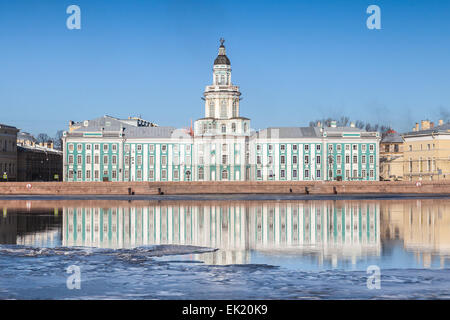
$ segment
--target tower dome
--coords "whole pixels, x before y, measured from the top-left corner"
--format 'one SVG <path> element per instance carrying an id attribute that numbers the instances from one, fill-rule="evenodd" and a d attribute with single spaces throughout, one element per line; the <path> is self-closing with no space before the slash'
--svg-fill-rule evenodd
<path id="1" fill-rule="evenodd" d="M 229 58 L 226 55 L 226 53 L 224 43 L 225 41 L 222 37 L 220 40 L 221 44 L 219 48 L 219 52 L 217 57 L 214 62 L 214 65 L 231 65 Z"/>

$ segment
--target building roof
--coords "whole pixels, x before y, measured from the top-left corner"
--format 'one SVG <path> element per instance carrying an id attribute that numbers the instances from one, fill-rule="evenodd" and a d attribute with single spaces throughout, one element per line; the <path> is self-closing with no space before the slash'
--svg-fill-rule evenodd
<path id="1" fill-rule="evenodd" d="M 400 134 L 394 131 L 386 135 L 382 138 L 381 143 L 402 143 L 403 141 L 403 140 Z"/>
<path id="2" fill-rule="evenodd" d="M 73 131 L 68 133 L 69 137 L 73 133 L 112 132 L 123 132 L 124 136 L 128 138 L 170 138 L 172 133 L 176 129 L 173 127 L 164 127 L 156 126 L 152 123 L 138 118 L 124 119 L 120 119 L 105 115 L 95 119 L 75 123 L 74 125 Z"/>
<path id="3" fill-rule="evenodd" d="M 402 134 L 402 136 L 408 136 L 427 135 L 441 133 L 450 133 L 450 123 L 445 123 L 445 124 L 424 130 L 414 131 L 412 131 Z"/>
<path id="4" fill-rule="evenodd" d="M 62 155 L 64 153 L 60 150 L 57 150 L 55 149 L 42 146 L 38 145 L 31 146 L 25 145 L 18 145 L 17 147 L 17 151 L 20 152 L 44 152 L 49 153 Z"/>
<path id="5" fill-rule="evenodd" d="M 268 127 L 270 128 L 259 130 L 256 134 L 258 138 L 293 138 L 314 137 L 319 137 L 321 136 L 320 132 L 320 128 L 316 127 Z"/>

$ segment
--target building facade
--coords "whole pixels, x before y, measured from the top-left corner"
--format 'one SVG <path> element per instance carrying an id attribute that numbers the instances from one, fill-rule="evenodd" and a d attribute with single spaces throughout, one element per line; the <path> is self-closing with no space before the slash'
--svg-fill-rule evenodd
<path id="1" fill-rule="evenodd" d="M 380 143 L 380 176 L 381 180 L 397 181 L 405 179 L 403 178 L 404 167 L 403 146 L 404 142 L 400 134 L 390 129 L 382 139 Z"/>
<path id="2" fill-rule="evenodd" d="M 434 123 L 427 120 L 421 120 L 421 126 L 417 123 L 411 132 L 406 133 L 402 135 L 404 140 L 404 175 L 409 181 L 418 180 L 426 180 L 431 181 L 446 180 L 450 180 L 450 123 L 445 123 L 440 119 L 436 127 Z"/>
<path id="3" fill-rule="evenodd" d="M 17 178 L 17 132 L 19 131 L 16 127 L 0 124 L 0 181 L 15 181 Z"/>
<path id="4" fill-rule="evenodd" d="M 359 129 L 352 125 L 348 127 L 338 127 L 334 121 L 329 127 L 320 126 L 312 127 L 273 127 L 258 131 L 251 130 L 250 119 L 242 116 L 240 110 L 241 95 L 240 88 L 231 82 L 231 66 L 222 39 L 218 55 L 214 62 L 211 85 L 206 86 L 204 93 L 204 117 L 197 120 L 192 130 L 178 129 L 171 127 L 161 127 L 139 118 L 119 119 L 108 116 L 76 123 L 71 121 L 69 130 L 63 134 L 64 154 L 64 181 L 201 181 L 292 180 L 359 180 L 376 181 L 379 176 L 379 134 Z"/>

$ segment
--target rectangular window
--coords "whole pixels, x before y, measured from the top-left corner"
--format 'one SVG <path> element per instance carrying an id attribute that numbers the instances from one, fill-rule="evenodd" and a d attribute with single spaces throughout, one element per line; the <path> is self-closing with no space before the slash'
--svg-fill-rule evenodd
<path id="1" fill-rule="evenodd" d="M 337 152 L 341 152 L 342 148 L 341 144 L 337 144 L 336 147 Z"/>
<path id="2" fill-rule="evenodd" d="M 68 147 L 68 149 L 71 153 L 74 149 L 74 145 L 73 144 L 69 144 Z M 5 142 L 5 147 L 6 145 L 6 140 Z"/>
<path id="3" fill-rule="evenodd" d="M 77 151 L 80 152 L 82 151 L 82 144 L 77 144 Z"/>
<path id="4" fill-rule="evenodd" d="M 316 157 L 316 164 L 320 164 L 321 162 L 321 157 L 322 156 L 318 155 Z"/>
<path id="5" fill-rule="evenodd" d="M 179 179 L 179 172 L 176 168 L 173 172 L 174 179 Z"/>
<path id="6" fill-rule="evenodd" d="M 374 146 L 375 145 L 371 144 L 369 146 L 369 151 L 372 152 L 374 151 Z"/>
<path id="7" fill-rule="evenodd" d="M 90 151 L 91 149 L 91 144 L 87 144 L 86 146 L 86 150 Z"/>
<path id="8" fill-rule="evenodd" d="M 100 145 L 99 144 L 95 144 L 94 146 L 94 150 L 97 151 L 99 151 L 100 147 Z"/>
<path id="9" fill-rule="evenodd" d="M 115 152 L 117 151 L 117 144 L 112 144 L 112 151 Z"/>
<path id="10" fill-rule="evenodd" d="M 318 144 L 316 146 L 316 151 L 320 151 L 321 150 L 321 146 L 322 145 Z"/>
<path id="11" fill-rule="evenodd" d="M 80 165 L 82 164 L 82 157 L 83 156 L 79 155 L 77 157 L 77 164 Z"/>
<path id="12" fill-rule="evenodd" d="M 82 172 L 83 171 L 79 170 L 77 172 L 77 179 L 81 180 L 82 178 Z"/>
<path id="13" fill-rule="evenodd" d="M 366 170 L 363 169 L 361 172 L 362 172 L 361 176 L 362 174 L 362 178 L 366 178 Z"/>
<path id="14" fill-rule="evenodd" d="M 74 155 L 69 155 L 68 160 L 69 164 L 73 164 L 74 161 L 73 158 L 74 160 L 73 156 Z"/>
<path id="15" fill-rule="evenodd" d="M 336 158 L 337 164 L 341 164 L 342 160 L 341 162 L 341 155 L 337 155 Z"/>
<path id="16" fill-rule="evenodd" d="M 150 166 L 154 166 L 154 156 L 150 156 L 149 159 L 149 164 Z"/>
<path id="17" fill-rule="evenodd" d="M 309 144 L 305 144 L 304 146 L 304 150 L 307 151 L 309 151 Z"/>
<path id="18" fill-rule="evenodd" d="M 142 152 L 142 144 L 138 144 L 137 146 L 137 150 L 138 152 Z"/>
<path id="19" fill-rule="evenodd" d="M 320 178 L 321 176 L 321 171 L 320 170 L 316 170 L 316 178 Z"/>
<path id="20" fill-rule="evenodd" d="M 331 144 L 328 145 L 328 150 L 329 152 L 333 152 L 333 145 Z"/>
<path id="21" fill-rule="evenodd" d="M 108 164 L 108 157 L 109 156 L 105 155 L 103 157 L 103 164 L 106 165 Z"/>
<path id="22" fill-rule="evenodd" d="M 362 144 L 361 146 L 362 152 L 366 152 L 366 144 Z"/>
<path id="23" fill-rule="evenodd" d="M 222 164 L 225 165 L 227 164 L 227 155 L 222 155 Z"/>
<path id="24" fill-rule="evenodd" d="M 357 149 L 357 144 L 353 144 L 353 146 L 352 146 L 354 151 L 357 151 L 358 147 Z"/>
<path id="25" fill-rule="evenodd" d="M 142 165 L 142 155 L 138 155 L 137 158 L 137 165 L 140 166 Z"/>
<path id="26" fill-rule="evenodd" d="M 162 166 L 166 166 L 167 164 L 167 158 L 164 154 L 164 156 L 161 156 L 161 164 Z"/>
<path id="27" fill-rule="evenodd" d="M 374 170 L 370 170 L 369 172 L 370 172 L 369 176 L 371 177 L 369 178 L 374 178 Z"/>
<path id="28" fill-rule="evenodd" d="M 350 157 L 351 156 L 347 155 L 345 157 L 345 163 L 348 164 L 350 163 Z"/>
<path id="29" fill-rule="evenodd" d="M 336 172 L 337 175 L 341 175 L 342 173 L 341 169 L 337 169 Z"/>
<path id="30" fill-rule="evenodd" d="M 258 155 L 257 158 L 257 164 L 260 165 L 261 163 L 261 156 Z"/>
<path id="31" fill-rule="evenodd" d="M 369 159 L 369 163 L 372 164 L 374 163 L 374 156 L 372 155 L 370 155 Z"/>
<path id="32" fill-rule="evenodd" d="M 137 179 L 142 179 L 142 170 L 138 169 L 137 172 Z"/>
<path id="33" fill-rule="evenodd" d="M 94 164 L 99 164 L 99 155 L 94 155 Z"/>
<path id="34" fill-rule="evenodd" d="M 358 175 L 357 170 L 353 170 L 353 177 L 356 177 L 354 178 L 358 177 Z"/>
<path id="35" fill-rule="evenodd" d="M 280 176 L 281 178 L 285 178 L 285 170 L 281 170 L 280 172 Z"/>
<path id="36" fill-rule="evenodd" d="M 125 156 L 124 159 L 124 165 L 129 166 L 130 164 L 130 157 L 129 156 Z"/>
<path id="37" fill-rule="evenodd" d="M 258 169 L 257 172 L 257 178 L 262 178 L 262 173 L 260 169 Z"/>
<path id="38" fill-rule="evenodd" d="M 112 172 L 112 179 L 117 179 L 117 172 L 118 171 L 114 170 Z"/>
<path id="39" fill-rule="evenodd" d="M 350 150 L 350 145 L 348 144 L 345 145 L 345 150 L 348 151 Z"/>
<path id="40" fill-rule="evenodd" d="M 154 177 L 154 170 L 149 170 L 149 179 L 153 179 Z"/>
<path id="41" fill-rule="evenodd" d="M 293 176 L 293 178 L 297 178 L 297 171 L 298 170 L 294 169 L 292 174 Z"/>
<path id="42" fill-rule="evenodd" d="M 103 173 L 103 177 L 108 177 L 108 170 L 104 170 Z"/>
<path id="43" fill-rule="evenodd" d="M 112 164 L 115 165 L 117 164 L 117 157 L 118 156 L 114 155 L 112 157 Z"/>
<path id="44" fill-rule="evenodd" d="M 165 169 L 161 171 L 161 177 L 162 179 L 166 179 L 167 177 L 167 172 Z"/>
<path id="45" fill-rule="evenodd" d="M 353 163 L 357 163 L 358 162 L 358 158 L 357 155 L 354 155 L 353 158 Z"/>
<path id="46" fill-rule="evenodd" d="M 286 156 L 282 155 L 280 157 L 280 163 L 283 165 L 285 165 L 285 157 Z"/>
<path id="47" fill-rule="evenodd" d="M 283 144 L 281 146 L 280 144 L 280 149 L 283 153 L 285 151 L 286 147 L 287 146 Z"/>
<path id="48" fill-rule="evenodd" d="M 124 178 L 125 180 L 129 180 L 129 170 L 127 169 L 125 170 L 124 171 Z"/>
<path id="49" fill-rule="evenodd" d="M 149 150 L 150 152 L 154 152 L 154 145 L 153 144 L 149 144 Z"/>
<path id="50" fill-rule="evenodd" d="M 130 151 L 130 145 L 128 144 L 127 143 L 124 147 L 124 152 L 127 153 Z"/>
<path id="51" fill-rule="evenodd" d="M 166 152 L 167 150 L 167 145 L 163 144 L 162 146 L 161 144 L 161 150 L 162 152 Z"/>
<path id="52" fill-rule="evenodd" d="M 69 170 L 69 179 L 73 179 L 73 174 L 74 174 L 73 170 Z"/>
<path id="53" fill-rule="evenodd" d="M 103 151 L 106 152 L 108 151 L 108 144 L 103 144 Z"/>
<path id="54" fill-rule="evenodd" d="M 86 179 L 91 179 L 91 172 L 92 171 L 88 170 L 86 172 Z"/>
<path id="55" fill-rule="evenodd" d="M 94 173 L 94 177 L 95 179 L 99 179 L 99 170 L 95 170 Z"/>
<path id="56" fill-rule="evenodd" d="M 91 162 L 91 155 L 86 155 L 86 164 L 89 164 L 90 166 Z"/>
<path id="57" fill-rule="evenodd" d="M 309 156 L 307 155 L 304 156 L 304 161 L 305 165 L 309 165 Z"/>
<path id="58" fill-rule="evenodd" d="M 309 178 L 309 171 L 307 168 L 304 172 L 304 176 L 305 178 Z"/>
<path id="59" fill-rule="evenodd" d="M 366 164 L 366 156 L 364 155 L 362 155 L 362 159 L 361 160 L 362 164 Z"/>
<path id="60" fill-rule="evenodd" d="M 297 144 L 295 144 L 293 145 L 292 146 L 293 151 L 297 151 L 297 147 L 298 149 Z"/>
<path id="61" fill-rule="evenodd" d="M 292 162 L 294 165 L 297 164 L 297 157 L 295 154 L 292 159 Z"/>

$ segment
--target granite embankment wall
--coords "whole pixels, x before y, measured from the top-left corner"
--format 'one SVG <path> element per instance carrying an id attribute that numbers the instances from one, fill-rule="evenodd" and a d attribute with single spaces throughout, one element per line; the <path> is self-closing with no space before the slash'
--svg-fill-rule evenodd
<path id="1" fill-rule="evenodd" d="M 419 186 L 414 182 L 392 182 L 388 181 L 372 182 L 325 182 L 317 181 L 311 182 L 301 181 L 295 182 L 267 181 L 263 182 L 251 181 L 244 182 L 28 182 L 6 182 L 0 183 L 0 195 L 130 195 L 155 195 L 162 194 L 166 195 L 189 194 L 446 194 L 450 194 L 450 182 L 422 182 Z"/>

